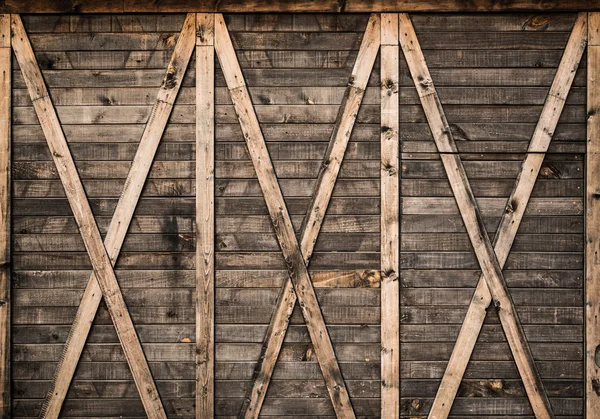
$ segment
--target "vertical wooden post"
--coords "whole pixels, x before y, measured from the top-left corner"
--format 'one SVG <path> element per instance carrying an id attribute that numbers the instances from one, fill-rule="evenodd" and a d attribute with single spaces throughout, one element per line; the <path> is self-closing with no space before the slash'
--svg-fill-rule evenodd
<path id="1" fill-rule="evenodd" d="M 586 418 L 600 417 L 600 13 L 589 13 L 588 27 L 587 108 L 587 122 L 586 189 L 586 253 L 585 257 L 586 273 L 586 406 Z"/>
<path id="2" fill-rule="evenodd" d="M 196 418 L 214 418 L 214 249 L 214 47 L 214 14 L 196 14 L 196 21 L 196 306 L 196 341 L 197 348 L 196 371 Z"/>
<path id="3" fill-rule="evenodd" d="M 11 52 L 10 15 L 4 13 L 0 18 L 0 396 L 0 417 L 7 418 L 10 414 L 10 286 L 10 165 L 11 91 Z"/>
<path id="4" fill-rule="evenodd" d="M 381 272 L 381 418 L 398 418 L 400 410 L 400 374 L 399 311 L 399 110 L 399 31 L 398 14 L 383 13 L 381 17 Z"/>

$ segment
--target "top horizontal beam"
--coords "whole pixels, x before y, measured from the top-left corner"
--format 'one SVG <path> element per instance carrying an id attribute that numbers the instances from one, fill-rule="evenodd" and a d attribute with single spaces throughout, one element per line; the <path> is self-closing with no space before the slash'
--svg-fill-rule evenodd
<path id="1" fill-rule="evenodd" d="M 164 0 L 160 1 L 152 0 L 0 0 L 0 13 L 126 13 L 159 12 L 163 13 L 188 12 L 219 12 L 223 13 L 252 12 L 332 12 L 336 13 L 373 12 L 473 12 L 544 11 L 600 11 L 600 0 L 439 0 Z"/>

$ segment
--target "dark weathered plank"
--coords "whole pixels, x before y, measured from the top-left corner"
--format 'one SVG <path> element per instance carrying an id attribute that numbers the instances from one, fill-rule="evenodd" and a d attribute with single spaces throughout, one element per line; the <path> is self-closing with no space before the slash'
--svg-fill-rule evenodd
<path id="1" fill-rule="evenodd" d="M 442 4 L 432 0 L 425 0 L 416 2 L 404 0 L 385 1 L 381 0 L 348 0 L 343 3 L 333 0 L 322 0 L 316 1 L 298 0 L 293 2 L 282 0 L 273 1 L 257 0 L 250 1 L 234 0 L 217 1 L 211 0 L 200 3 L 191 0 L 181 1 L 166 1 L 158 4 L 149 0 L 112 0 L 108 1 L 90 0 L 82 1 L 76 5 L 63 3 L 57 0 L 48 0 L 40 3 L 32 0 L 21 1 L 7 0 L 0 9 L 2 13 L 100 13 L 187 12 L 221 12 L 225 13 L 246 12 L 322 12 L 326 13 L 337 12 L 489 12 L 512 11 L 550 11 L 599 10 L 600 6 L 596 1 L 572 0 L 552 0 L 541 3 L 534 0 L 511 0 L 498 3 L 492 0 L 477 0 L 466 3 L 460 0 L 447 1 Z"/>

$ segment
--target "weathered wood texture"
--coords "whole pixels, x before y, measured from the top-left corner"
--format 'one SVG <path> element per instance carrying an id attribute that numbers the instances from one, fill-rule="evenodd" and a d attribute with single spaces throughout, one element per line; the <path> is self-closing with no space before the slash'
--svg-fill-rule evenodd
<path id="1" fill-rule="evenodd" d="M 10 264 L 11 238 L 10 212 L 11 186 L 11 158 L 11 60 L 10 14 L 0 15 L 0 165 L 0 417 L 6 417 L 10 415 L 11 395 L 10 368 L 11 358 L 10 354 L 11 306 L 11 268 Z"/>
<path id="2" fill-rule="evenodd" d="M 400 195 L 399 174 L 400 170 L 399 145 L 399 58 L 400 54 L 398 30 L 399 29 L 398 14 L 381 14 L 381 63 L 380 67 L 381 93 L 381 165 L 380 172 L 381 206 L 381 270 L 382 274 L 381 291 L 381 339 L 382 343 L 381 358 L 381 417 L 390 419 L 399 418 L 400 414 L 400 291 L 399 287 L 400 269 L 399 219 L 400 211 Z"/>
<path id="3" fill-rule="evenodd" d="M 222 12 L 226 13 L 269 12 L 320 12 L 324 13 L 361 12 L 467 12 L 546 11 L 600 10 L 600 3 L 596 0 L 547 0 L 542 2 L 538 0 L 473 0 L 469 1 L 451 0 L 441 3 L 435 0 L 262 0 L 173 0 L 157 2 L 152 0 L 83 0 L 76 2 L 67 2 L 56 0 L 5 0 L 0 7 L 0 13 L 135 13 L 162 12 Z"/>
<path id="4" fill-rule="evenodd" d="M 587 418 L 600 416 L 600 360 L 597 355 L 600 347 L 600 278 L 599 258 L 598 254 L 600 245 L 600 209 L 598 202 L 600 187 L 599 177 L 600 171 L 600 123 L 597 113 L 600 108 L 600 13 L 589 13 L 588 28 L 587 97 L 588 120 L 587 129 L 586 184 L 585 278 L 586 289 L 585 302 L 586 328 L 585 333 L 585 361 L 586 365 L 585 382 L 586 403 L 585 412 Z"/>
<path id="5" fill-rule="evenodd" d="M 498 260 L 498 268 L 502 268 L 507 259 L 540 171 L 544 157 L 552 138 L 548 133 L 554 132 L 577 68 L 587 43 L 587 13 L 581 13 L 576 21 L 546 101 L 540 115 L 540 119 L 533 134 L 526 157 L 523 162 L 513 189 L 507 201 L 506 208 L 494 239 L 494 251 Z M 430 413 L 431 418 L 447 418 L 457 393 L 485 318 L 486 311 L 492 302 L 493 297 L 488 286 L 484 286 L 486 278 L 484 274 L 478 283 L 447 368 L 441 383 Z M 550 407 L 535 368 L 529 349 L 525 340 L 521 338 L 520 349 L 515 348 L 514 341 L 510 343 L 513 351 L 528 353 L 527 367 L 523 368 L 523 359 L 515 356 L 519 370 L 535 410 L 540 408 L 540 395 L 546 407 L 541 415 L 536 413 L 537 417 L 549 414 Z M 442 155 L 442 159 L 447 166 L 447 157 Z M 440 132 L 438 128 L 432 128 L 432 132 Z M 506 306 L 506 302 L 500 302 L 500 306 Z M 531 396 L 538 397 L 537 403 Z M 452 136 L 451 146 L 455 147 Z M 439 99 L 434 95 L 439 107 Z M 424 78 L 430 79 L 427 74 Z M 501 308 L 498 312 L 502 314 Z"/>
<path id="6" fill-rule="evenodd" d="M 103 296 L 114 322 L 127 360 L 139 389 L 145 414 L 149 417 L 166 417 L 163 407 L 130 318 L 111 266 L 116 260 L 132 217 L 164 128 L 169 117 L 179 87 L 195 45 L 195 15 L 191 14 L 185 22 L 182 35 L 178 39 L 173 58 L 164 72 L 165 76 L 156 96 L 156 104 L 140 141 L 140 146 L 125 184 L 122 200 L 115 210 L 114 220 L 106 237 L 106 251 L 103 245 L 79 178 L 47 92 L 32 51 L 18 16 L 13 15 L 12 22 L 14 50 L 28 87 L 53 157 L 55 161 L 75 218 L 82 232 L 82 238 L 94 267 L 94 273 L 87 287 L 72 330 L 68 336 L 64 354 L 58 354 L 59 366 L 55 381 L 51 386 L 47 401 L 40 409 L 42 417 L 58 417 L 63 400 L 74 372 L 101 298 Z M 68 401 L 63 409 L 66 413 L 70 410 Z"/>
<path id="7" fill-rule="evenodd" d="M 402 367 L 402 400 L 402 413 L 414 416 L 429 415 L 436 391 L 420 393 L 412 389 L 425 378 L 435 381 L 436 388 L 450 358 L 450 353 L 442 355 L 437 345 L 455 341 L 479 276 L 477 260 L 471 247 L 443 244 L 448 235 L 468 240 L 455 203 L 445 197 L 451 196 L 451 185 L 445 180 L 441 162 L 435 161 L 435 173 L 428 170 L 438 157 L 429 130 L 418 127 L 419 118 L 401 124 L 402 152 L 402 203 L 401 268 L 402 298 L 401 317 Z M 511 252 L 505 264 L 504 274 L 527 338 L 531 341 L 533 357 L 546 389 L 553 385 L 558 375 L 543 371 L 543 360 L 549 354 L 541 354 L 536 348 L 530 329 L 555 330 L 564 321 L 581 334 L 582 310 L 578 309 L 582 301 L 582 224 L 564 229 L 562 237 L 572 237 L 580 244 L 548 252 L 537 245 L 516 247 L 527 235 L 527 223 L 537 220 L 536 236 L 541 240 L 552 241 L 542 223 L 562 218 L 557 210 L 548 208 L 554 215 L 535 212 L 532 206 L 549 172 L 544 170 L 557 159 L 564 161 L 582 161 L 584 147 L 566 153 L 547 155 Z M 431 81 L 435 84 L 477 201 L 484 215 L 483 222 L 492 239 L 497 231 L 505 205 L 515 183 L 523 157 L 512 145 L 530 138 L 517 139 L 515 134 L 520 117 L 508 113 L 525 103 L 523 97 L 505 96 L 489 114 L 504 121 L 504 128 L 474 132 L 475 127 L 457 113 L 449 114 L 455 100 L 444 93 L 443 88 L 452 69 L 452 60 L 438 71 L 437 46 L 430 44 L 433 35 L 453 37 L 454 31 L 469 32 L 475 29 L 466 25 L 468 18 L 459 23 L 448 17 L 441 26 L 451 30 L 446 34 L 414 15 L 414 25 L 427 63 L 431 60 Z M 504 404 L 490 397 L 510 397 L 511 391 L 496 357 L 483 354 L 487 332 L 485 323 L 474 351 L 488 361 L 484 372 L 479 370 L 477 356 L 469 362 L 464 379 L 458 386 L 458 395 L 449 417 L 472 415 L 476 417 L 524 415 L 533 415 L 521 384 L 517 399 Z M 484 86 L 487 98 L 495 96 L 507 86 L 520 84 L 520 81 L 484 80 L 476 76 L 480 60 L 494 47 L 493 37 L 510 36 L 508 19 L 516 19 L 516 15 L 502 16 L 504 26 L 499 22 L 478 34 L 480 44 L 477 49 L 462 51 L 470 69 L 465 69 L 464 85 L 471 83 L 477 88 L 466 89 L 462 101 L 464 110 L 472 106 L 483 111 L 484 107 L 470 103 Z M 573 384 L 581 389 L 573 399 L 548 389 L 552 409 L 557 416 L 568 415 L 577 416 L 583 414 L 581 346 L 560 358 L 576 367 Z M 525 90 L 534 86 L 543 87 L 547 96 L 553 78 L 540 83 L 529 78 L 530 70 L 522 63 L 501 61 L 487 61 L 484 71 L 494 68 L 496 75 L 513 66 L 515 77 L 522 81 Z M 529 315 L 532 310 L 543 310 L 546 304 L 578 311 L 577 319 L 549 320 L 543 325 Z M 559 201 L 570 196 L 570 203 L 578 205 L 577 216 L 582 223 L 582 182 L 576 190 L 548 193 Z M 578 126 L 579 134 L 570 137 L 571 144 L 585 140 L 584 119 L 566 125 L 564 112 L 555 131 L 554 141 L 562 142 L 559 132 L 567 125 Z M 576 298 L 570 302 L 561 299 L 552 303 L 533 298 L 535 294 L 551 292 L 556 287 L 563 297 L 572 292 Z M 403 347 L 411 344 L 436 347 L 437 358 L 408 353 Z M 497 177 L 489 171 L 474 169 L 477 164 L 505 167 L 515 164 L 516 168 Z M 557 31 L 550 28 L 553 16 L 538 28 L 547 36 L 572 29 L 576 16 L 572 14 L 569 26 Z M 493 222 L 485 209 L 485 201 L 493 196 L 503 201 L 494 212 L 497 219 Z M 512 376 L 519 377 L 504 336 L 501 331 L 495 338 L 503 341 L 502 351 L 510 362 Z M 484 179 L 499 187 L 500 178 L 507 179 L 507 189 L 491 191 L 476 185 Z M 539 48 L 519 42 L 511 47 L 525 55 Z M 470 381 L 476 377 L 490 391 L 472 390 Z M 498 314 L 492 309 L 487 311 L 486 323 L 499 323 Z M 569 286 L 560 280 L 571 272 L 580 279 Z M 556 57 L 552 64 L 546 62 L 545 67 L 555 73 L 561 57 Z M 452 323 L 456 328 L 450 339 L 440 336 Z M 559 338 L 550 332 L 547 340 L 557 346 Z M 401 62 L 401 80 L 408 75 L 405 62 Z M 438 409 L 436 418 L 448 413 L 447 405 Z M 530 137 L 535 131 L 533 125 L 522 133 Z M 538 119 L 542 111 L 542 100 L 535 107 Z M 565 263 L 553 264 L 551 259 L 563 257 Z M 565 32 L 561 43 L 564 50 L 569 34 Z M 476 141 L 481 145 L 476 156 L 472 155 Z M 542 266 L 533 260 L 539 257 L 547 259 Z M 517 295 L 526 292 L 531 298 L 523 300 Z M 553 176 L 556 183 L 567 179 L 561 176 Z M 527 18 L 522 17 L 523 30 L 528 26 Z M 472 122 L 486 118 L 473 114 Z M 452 211 L 442 210 L 443 204 L 453 207 Z M 470 23 L 479 28 L 476 15 Z M 433 178 L 439 187 L 432 191 Z M 522 404 L 518 414 L 515 400 Z M 405 112 L 401 103 L 401 122 Z M 425 77 L 422 86 L 430 87 Z M 515 280 L 517 276 L 528 279 L 524 281 Z M 581 69 L 575 77 L 586 73 Z M 568 98 L 572 101 L 576 88 Z M 464 292 L 464 300 L 456 297 Z M 465 348 L 456 348 L 459 355 Z M 501 116 L 502 108 L 509 112 Z M 563 81 L 559 85 L 563 88 L 567 83 Z M 404 132 L 411 132 L 409 139 Z"/>
<path id="8" fill-rule="evenodd" d="M 136 207 L 170 114 L 193 50 L 195 35 L 195 14 L 189 14 L 186 19 L 172 57 L 166 70 L 164 80 L 157 94 L 156 103 L 142 135 L 138 149 L 134 158 L 107 234 L 105 240 L 112 263 L 115 264 L 124 241 Z M 42 408 L 42 418 L 56 418 L 59 414 L 84 346 L 102 297 L 98 284 L 94 276 L 91 276 L 87 286 L 68 338 L 52 385 Z"/>
<path id="9" fill-rule="evenodd" d="M 307 219 L 302 228 L 302 248 L 295 232 L 288 208 L 283 196 L 269 152 L 228 31 L 222 14 L 215 16 L 215 48 L 258 180 L 279 246 L 289 274 L 291 288 L 287 282 L 281 291 L 288 294 L 279 297 L 289 299 L 288 295 L 294 293 L 300 305 L 315 356 L 319 364 L 334 411 L 339 418 L 355 419 L 355 414 L 323 316 L 308 269 L 308 261 L 319 232 L 332 190 L 358 109 L 352 109 L 353 97 L 358 96 L 355 100 L 359 103 L 370 74 L 379 44 L 379 16 L 373 15 L 369 20 L 348 89 L 339 111 L 339 119 L 333 131 L 330 144 L 324 158 L 313 197 L 307 211 Z M 268 333 L 265 340 L 267 358 L 258 362 L 259 367 L 271 365 L 271 371 L 264 374 L 269 376 L 278 358 L 282 340 L 273 345 L 274 350 L 269 348 L 272 339 Z M 287 324 L 292 313 L 288 312 L 281 319 L 279 307 L 269 328 L 278 331 L 274 336 L 286 334 L 281 324 Z M 257 417 L 264 397 L 258 397 L 258 406 L 253 406 L 251 397 L 250 409 L 243 408 L 239 416 Z M 253 383 L 252 392 L 257 388 L 266 393 L 267 383 Z M 288 304 L 293 307 L 295 302 L 290 299 Z"/>
<path id="10" fill-rule="evenodd" d="M 214 109 L 214 28 L 215 14 L 196 14 L 196 196 L 196 352 L 196 418 L 214 418 L 214 397 L 215 327 L 215 258 L 214 167 L 215 150 L 214 139 L 215 122 Z"/>
<path id="11" fill-rule="evenodd" d="M 412 19 L 490 236 L 494 236 L 577 15 L 573 14 L 415 14 Z M 23 18 L 101 232 L 105 236 L 185 16 L 181 14 L 91 15 L 28 15 Z M 194 417 L 196 392 L 196 161 L 196 68 L 190 64 L 117 263 L 116 273 L 169 417 Z M 555 413 L 562 419 L 582 418 L 583 410 L 584 155 L 586 147 L 586 65 L 578 71 L 505 268 L 504 273 Z M 398 95 L 400 99 L 401 253 L 401 418 L 427 416 L 480 275 L 476 261 L 404 60 L 400 55 Z M 238 14 L 225 17 L 296 232 L 300 231 L 369 16 L 365 14 Z M 13 63 L 13 359 L 14 417 L 38 416 L 92 268 L 17 66 Z M 380 294 L 381 198 L 381 63 L 375 63 L 310 264 L 310 272 L 357 417 L 381 416 L 381 298 Z M 215 61 L 215 413 L 231 419 L 239 414 L 287 271 L 219 64 Z M 144 417 L 144 412 L 105 305 L 101 304 L 63 409 L 69 417 Z M 489 312 L 453 407 L 451 418 L 533 417 L 496 314 Z M 296 307 L 261 412 L 272 417 L 335 417 L 300 309 Z"/>
<path id="12" fill-rule="evenodd" d="M 195 241 L 193 222 L 195 215 L 195 70 L 190 66 L 129 231 L 115 269 L 169 415 L 193 416 L 195 347 Z M 184 16 L 177 15 L 117 16 L 80 16 L 67 24 L 40 21 L 36 15 L 24 18 L 61 119 L 61 93 L 75 93 L 63 78 L 75 75 L 67 57 L 77 48 L 83 52 L 90 39 L 89 31 L 106 40 L 89 48 L 81 64 L 91 71 L 80 80 L 88 85 L 79 97 L 67 99 L 75 114 L 100 111 L 104 115 L 78 121 L 63 120 L 65 132 L 101 229 L 105 234 L 152 102 L 149 98 L 160 84 Z M 226 16 L 244 73 L 264 67 L 264 71 L 248 80 L 249 90 L 260 111 L 279 118 L 262 125 L 295 228 L 300 230 L 369 15 L 357 15 L 337 23 L 326 16 L 310 17 L 299 30 L 292 27 L 290 15 L 260 16 Z M 219 68 L 216 62 L 215 167 L 215 268 L 215 373 L 216 415 L 238 415 L 286 271 L 284 261 L 268 217 L 264 200 Z M 311 263 L 311 276 L 344 374 L 349 374 L 349 392 L 358 415 L 379 413 L 379 145 L 379 87 L 368 87 L 371 120 L 357 121 Z M 33 362 L 52 370 L 85 283 L 82 278 L 90 267 L 78 235 L 34 117 L 15 122 L 15 129 L 24 129 L 14 143 L 36 148 L 23 164 L 46 165 L 47 175 L 27 169 L 15 182 L 23 182 L 20 199 L 37 201 L 36 207 L 19 214 L 23 245 L 17 273 L 54 276 L 54 285 L 34 281 L 19 288 L 25 296 L 61 288 L 62 297 L 21 303 L 18 311 L 28 308 L 45 314 L 37 321 L 24 320 L 23 327 L 61 329 L 55 340 L 51 334 L 43 347 L 33 333 L 23 331 L 20 364 L 24 369 Z M 263 410 L 266 414 L 327 416 L 334 413 L 302 318 L 296 308 Z M 75 416 L 140 415 L 136 393 L 128 390 L 132 384 L 128 375 L 117 375 L 124 359 L 114 346 L 110 359 L 100 354 L 114 339 L 113 331 L 96 329 L 106 323 L 106 313 L 102 305 L 71 389 L 90 382 L 79 371 L 100 367 L 89 377 L 105 384 L 104 399 L 119 400 L 108 412 L 79 390 L 69 393 L 64 407 Z M 17 416 L 35 415 L 51 375 L 37 381 L 33 376 L 18 381 L 19 395 L 14 411 Z M 280 20 L 288 39 L 280 48 L 267 39 L 271 19 Z M 315 40 L 302 52 L 306 32 L 317 34 L 327 24 L 328 52 Z M 21 79 L 14 95 L 22 99 L 16 112 L 31 112 Z M 41 225 L 53 220 L 66 224 L 52 231 Z M 41 357 L 24 353 L 35 347 L 49 351 Z M 48 204 L 59 212 L 55 215 L 39 213 Z M 28 194 L 46 181 L 47 192 Z M 313 378 L 307 389 L 299 386 L 308 376 Z M 371 83 L 377 83 L 379 70 L 374 70 Z M 88 172 L 88 164 L 98 167 L 94 175 Z M 29 230 L 29 222 L 43 223 Z M 308 76 L 292 67 L 306 68 Z M 82 146 L 92 153 L 81 155 Z M 316 396 L 310 403 L 304 396 Z"/>

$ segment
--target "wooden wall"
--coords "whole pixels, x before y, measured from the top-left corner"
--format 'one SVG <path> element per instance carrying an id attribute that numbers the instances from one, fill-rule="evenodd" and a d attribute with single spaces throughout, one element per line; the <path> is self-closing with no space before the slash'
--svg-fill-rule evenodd
<path id="1" fill-rule="evenodd" d="M 575 19 L 575 15 L 550 15 L 543 17 L 527 15 L 466 15 L 458 16 L 412 15 L 414 26 L 457 144 L 491 239 L 498 225 Z M 583 183 L 586 125 L 584 57 L 564 110 L 504 271 L 514 301 L 556 415 L 576 418 L 583 415 Z M 401 66 L 400 132 L 402 144 L 401 288 L 402 412 L 412 417 L 427 414 L 455 342 L 480 273 L 448 181 L 430 134 L 403 56 Z M 531 416 L 531 411 L 495 310 L 491 307 L 452 411 L 454 417 Z"/>
<path id="2" fill-rule="evenodd" d="M 576 16 L 572 15 L 413 15 L 414 25 L 492 239 Z M 105 232 L 183 21 L 184 15 L 107 15 L 61 16 L 22 16 L 101 230 Z M 402 54 L 400 71 L 401 203 L 401 414 L 406 417 L 426 417 L 479 276 L 478 267 Z M 194 65 L 191 64 L 115 270 L 169 417 L 194 417 L 195 388 L 194 230 L 195 204 L 195 110 Z M 583 180 L 586 131 L 585 70 L 582 63 L 504 272 L 557 417 L 572 419 L 583 415 Z M 13 66 L 13 319 L 13 417 L 37 417 L 90 272 L 90 264 L 16 62 Z M 246 15 L 225 16 L 294 225 L 300 229 L 369 15 Z M 380 268 L 380 152 L 379 66 L 376 62 L 310 266 L 322 309 L 357 416 L 380 417 L 380 294 L 372 271 Z M 231 418 L 239 413 L 286 270 L 221 72 L 216 68 L 216 415 Z M 63 410 L 65 417 L 144 417 L 144 412 L 106 308 L 101 307 Z M 533 417 L 495 313 L 491 309 L 451 417 Z M 266 417 L 334 416 L 300 310 L 296 309 L 262 411 Z M 356 271 L 334 287 L 326 281 L 331 271 Z"/>
<path id="3" fill-rule="evenodd" d="M 299 231 L 308 208 L 322 161 L 367 23 L 368 15 L 329 16 L 293 15 L 228 16 L 231 35 L 295 228 Z M 288 273 L 273 231 L 264 202 L 232 108 L 217 106 L 217 143 L 216 158 L 217 194 L 223 205 L 217 204 L 216 266 L 217 270 L 216 345 L 216 379 L 217 415 L 237 415 L 246 392 L 279 291 Z M 359 288 L 347 288 L 350 282 L 342 282 L 342 288 L 319 288 L 319 273 L 338 270 L 379 270 L 379 96 L 377 68 L 373 73 L 364 103 L 361 109 L 310 265 L 325 319 L 357 415 L 378 415 L 380 339 L 379 316 L 379 288 L 370 288 L 369 271 L 350 280 Z M 304 321 L 297 306 L 262 409 L 263 415 L 315 415 L 326 417 L 334 414 Z M 222 85 L 220 71 L 217 69 L 217 86 Z"/>
<path id="4" fill-rule="evenodd" d="M 138 143 L 165 72 L 185 15 L 119 16 L 102 15 L 81 17 L 24 16 L 24 22 L 34 48 L 101 231 L 106 231 Z M 192 417 L 195 386 L 194 357 L 195 316 L 194 303 L 195 288 L 193 223 L 195 211 L 194 185 L 195 91 L 192 65 L 164 138 L 116 267 L 116 272 L 168 414 Z M 90 264 L 25 87 L 16 61 L 13 66 L 13 162 L 13 212 L 14 319 L 13 326 L 13 416 L 37 416 L 53 375 L 90 272 Z M 107 311 L 102 305 L 63 409 L 65 416 L 144 416 L 144 411 Z"/>

